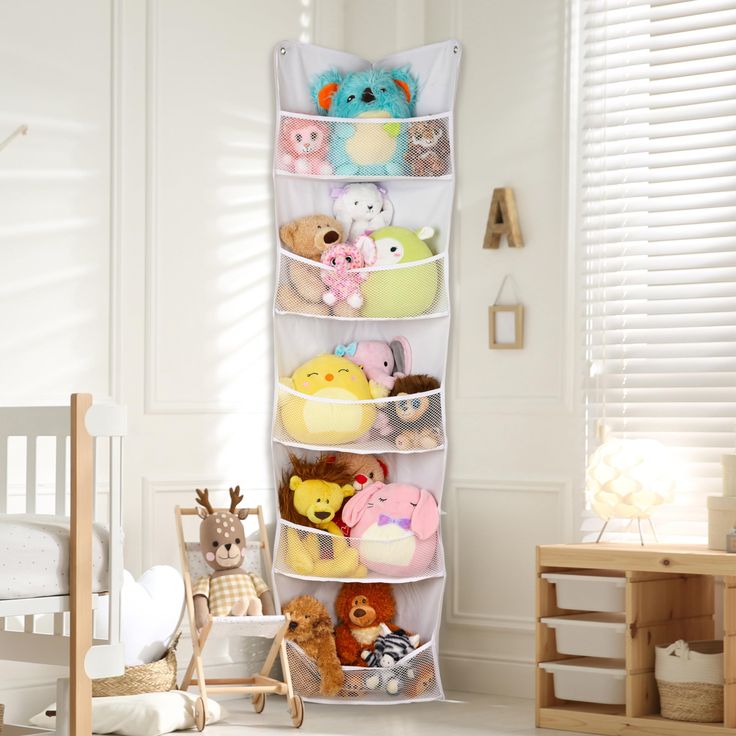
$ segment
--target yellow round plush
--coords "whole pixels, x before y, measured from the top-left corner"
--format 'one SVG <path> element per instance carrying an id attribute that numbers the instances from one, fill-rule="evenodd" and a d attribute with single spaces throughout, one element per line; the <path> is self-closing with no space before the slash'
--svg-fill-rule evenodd
<path id="1" fill-rule="evenodd" d="M 345 444 L 357 440 L 369 431 L 376 417 L 376 408 L 374 404 L 348 404 L 314 401 L 281 392 L 280 401 L 280 416 L 285 429 L 294 440 L 306 444 L 329 445 Z M 281 382 L 300 393 L 319 398 L 353 402 L 372 399 L 370 386 L 361 368 L 345 358 L 325 353 L 301 365 L 290 378 Z"/>

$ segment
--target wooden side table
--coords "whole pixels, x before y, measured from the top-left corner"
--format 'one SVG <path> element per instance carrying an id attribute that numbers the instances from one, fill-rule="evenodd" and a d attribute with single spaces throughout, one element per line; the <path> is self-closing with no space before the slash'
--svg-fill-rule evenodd
<path id="1" fill-rule="evenodd" d="M 554 584 L 541 577 L 544 572 L 557 572 L 621 576 L 625 578 L 625 643 L 626 703 L 619 706 L 559 700 L 555 697 L 552 675 L 537 666 L 536 721 L 538 727 L 611 736 L 736 736 L 736 556 L 694 545 L 667 545 L 578 544 L 574 545 L 545 545 L 537 548 L 536 663 L 563 660 L 570 657 L 557 652 L 554 630 L 541 622 L 544 617 L 578 613 L 557 608 Z M 717 576 L 724 578 L 724 724 L 682 722 L 665 719 L 659 714 L 659 700 L 654 674 L 655 646 L 668 644 L 678 639 L 693 640 L 716 638 L 714 617 L 715 611 L 714 580 Z"/>

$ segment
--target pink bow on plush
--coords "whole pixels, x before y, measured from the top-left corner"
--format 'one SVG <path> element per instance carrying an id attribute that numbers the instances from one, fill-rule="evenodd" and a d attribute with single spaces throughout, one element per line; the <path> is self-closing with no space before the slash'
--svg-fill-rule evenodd
<path id="1" fill-rule="evenodd" d="M 379 527 L 388 524 L 393 523 L 399 526 L 403 529 L 408 530 L 410 529 L 410 518 L 394 518 L 390 516 L 384 514 L 380 514 L 377 522 Z"/>

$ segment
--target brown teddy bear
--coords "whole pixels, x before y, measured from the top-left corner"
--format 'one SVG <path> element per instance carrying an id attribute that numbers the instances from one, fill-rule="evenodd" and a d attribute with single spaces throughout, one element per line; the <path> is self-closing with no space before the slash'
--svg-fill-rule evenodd
<path id="1" fill-rule="evenodd" d="M 317 315 L 356 316 L 358 311 L 344 302 L 335 305 L 332 309 L 321 300 L 326 287 L 320 276 L 320 268 L 311 268 L 295 260 L 288 260 L 286 264 L 286 277 L 277 290 L 277 307 L 286 311 Z M 320 213 L 303 217 L 281 226 L 279 234 L 284 245 L 295 254 L 319 263 L 323 252 L 337 243 L 343 242 L 344 230 L 341 224 L 334 218 Z"/>
<path id="2" fill-rule="evenodd" d="M 333 696 L 342 688 L 344 680 L 343 672 L 337 658 L 333 623 L 324 605 L 313 596 L 303 595 L 292 600 L 282 608 L 283 612 L 290 617 L 286 638 L 298 645 L 316 664 L 320 674 L 319 692 L 324 695 Z M 304 681 L 304 685 L 311 691 L 311 685 Z M 315 694 L 312 692 L 302 692 L 306 695 Z"/>
<path id="3" fill-rule="evenodd" d="M 390 585 L 386 583 L 346 583 L 341 587 L 335 602 L 335 610 L 339 623 L 335 632 L 337 655 L 341 663 L 348 666 L 367 666 L 361 655 L 364 650 L 372 651 L 376 639 L 380 634 L 380 624 L 385 624 L 394 632 L 400 628 L 391 622 L 394 617 L 396 608 L 394 597 Z"/>

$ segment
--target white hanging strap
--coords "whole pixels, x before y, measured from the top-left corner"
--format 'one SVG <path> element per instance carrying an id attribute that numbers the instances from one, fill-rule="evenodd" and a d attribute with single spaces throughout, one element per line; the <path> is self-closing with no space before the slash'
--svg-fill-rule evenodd
<path id="1" fill-rule="evenodd" d="M 495 298 L 493 302 L 493 306 L 499 305 L 498 304 L 505 286 L 508 284 L 511 289 L 514 299 L 513 304 L 518 304 L 519 302 L 516 284 L 511 274 L 506 274 L 502 280 Z"/>
<path id="2" fill-rule="evenodd" d="M 3 140 L 0 144 L 0 152 L 11 143 L 17 136 L 22 135 L 26 135 L 28 131 L 28 125 L 20 125 L 19 127 Z"/>

